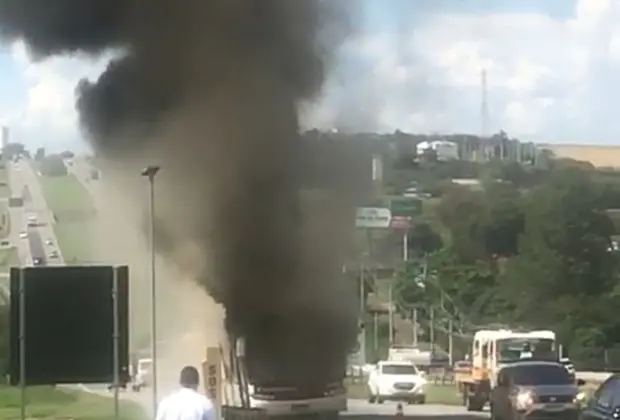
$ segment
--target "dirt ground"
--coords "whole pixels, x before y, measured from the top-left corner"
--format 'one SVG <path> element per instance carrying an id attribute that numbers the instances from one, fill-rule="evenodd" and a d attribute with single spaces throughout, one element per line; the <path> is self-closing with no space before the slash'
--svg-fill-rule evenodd
<path id="1" fill-rule="evenodd" d="M 568 158 L 590 162 L 596 166 L 601 167 L 613 167 L 620 168 L 620 145 L 615 146 L 579 145 L 545 145 L 545 147 L 551 150 L 558 157 Z"/>

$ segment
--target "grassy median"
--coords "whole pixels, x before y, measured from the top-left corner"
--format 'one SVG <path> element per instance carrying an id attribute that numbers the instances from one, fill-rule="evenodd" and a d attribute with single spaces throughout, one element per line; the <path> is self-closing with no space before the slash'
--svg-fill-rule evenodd
<path id="1" fill-rule="evenodd" d="M 54 230 L 63 258 L 67 264 L 82 264 L 94 261 L 94 249 L 96 218 L 96 212 L 91 195 L 73 174 L 62 176 L 39 176 L 39 182 L 48 208 L 53 214 L 55 219 Z"/>
<path id="2" fill-rule="evenodd" d="M 105 420 L 114 418 L 113 398 L 84 392 L 48 386 L 27 387 L 27 399 L 26 418 L 31 419 L 42 419 Z M 0 387 L 0 420 L 20 419 L 21 394 L 19 388 L 5 387 Z M 127 401 L 121 401 L 119 418 L 123 420 L 146 420 L 147 417 L 142 409 L 135 403 Z"/>

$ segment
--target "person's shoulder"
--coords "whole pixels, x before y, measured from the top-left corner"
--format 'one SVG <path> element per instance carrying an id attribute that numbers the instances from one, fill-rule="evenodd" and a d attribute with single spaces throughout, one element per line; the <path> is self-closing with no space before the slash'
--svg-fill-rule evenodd
<path id="1" fill-rule="evenodd" d="M 201 404 L 202 404 L 204 408 L 209 410 L 213 409 L 214 405 L 212 401 L 206 396 L 202 394 L 197 394 Z"/>

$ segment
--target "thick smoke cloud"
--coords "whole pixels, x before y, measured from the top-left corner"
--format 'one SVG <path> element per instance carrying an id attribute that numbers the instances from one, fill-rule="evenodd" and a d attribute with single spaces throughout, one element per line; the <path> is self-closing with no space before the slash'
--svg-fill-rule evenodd
<path id="1" fill-rule="evenodd" d="M 98 54 L 111 48 L 123 51 L 95 82 L 81 81 L 76 90 L 81 122 L 98 153 L 111 160 L 128 163 L 136 156 L 156 157 L 163 168 L 159 184 L 168 202 L 159 213 L 160 250 L 174 257 L 184 248 L 198 249 L 199 258 L 205 261 L 196 279 L 226 308 L 226 326 L 230 333 L 245 336 L 250 369 L 275 382 L 294 381 L 308 386 L 328 379 L 343 360 L 356 335 L 355 311 L 349 287 L 343 283 L 341 270 L 353 203 L 345 191 L 325 185 L 321 198 L 303 193 L 303 157 L 299 145 L 298 106 L 320 92 L 327 64 L 342 34 L 343 1 L 294 0 L 0 0 L 0 31 L 7 40 L 23 39 L 37 57 L 71 53 Z"/>

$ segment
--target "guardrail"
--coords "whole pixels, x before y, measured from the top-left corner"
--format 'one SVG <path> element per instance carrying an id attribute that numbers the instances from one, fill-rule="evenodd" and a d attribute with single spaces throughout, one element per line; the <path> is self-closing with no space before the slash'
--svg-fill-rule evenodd
<path id="1" fill-rule="evenodd" d="M 432 369 L 427 373 L 427 378 L 430 383 L 437 384 L 450 384 L 454 383 L 454 373 L 448 369 Z M 585 381 L 589 384 L 599 384 L 603 382 L 612 375 L 615 374 L 612 372 L 576 371 L 576 377 Z M 365 371 L 369 368 L 365 368 L 358 367 L 353 369 L 349 368 L 348 376 L 353 382 L 364 381 L 368 372 Z"/>
<path id="2" fill-rule="evenodd" d="M 577 378 L 582 379 L 586 382 L 596 384 L 604 382 L 608 378 L 614 373 L 610 372 L 599 372 L 578 371 L 576 374 Z"/>

